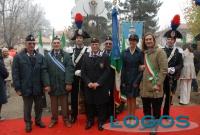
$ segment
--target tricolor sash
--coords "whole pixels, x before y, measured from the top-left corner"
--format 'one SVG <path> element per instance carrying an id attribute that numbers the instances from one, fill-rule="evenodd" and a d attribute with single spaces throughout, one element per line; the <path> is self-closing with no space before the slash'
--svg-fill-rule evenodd
<path id="1" fill-rule="evenodd" d="M 58 68 L 64 72 L 65 72 L 65 68 L 63 64 L 64 63 L 62 63 L 53 56 L 52 56 L 50 52 L 48 54 L 51 59 Z"/>
<path id="2" fill-rule="evenodd" d="M 144 63 L 148 73 L 149 73 L 148 80 L 150 80 L 151 81 L 153 85 L 156 85 L 158 80 L 158 73 L 155 69 L 153 65 L 150 60 L 149 56 L 146 52 L 145 56 L 145 60 Z"/>

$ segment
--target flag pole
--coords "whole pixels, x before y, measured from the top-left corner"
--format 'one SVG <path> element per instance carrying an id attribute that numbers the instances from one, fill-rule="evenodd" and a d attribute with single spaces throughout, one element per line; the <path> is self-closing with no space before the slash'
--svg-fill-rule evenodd
<path id="1" fill-rule="evenodd" d="M 116 80 L 117 78 L 116 78 L 116 72 L 118 72 L 116 71 L 116 66 L 114 70 L 115 70 L 115 83 L 114 84 L 115 86 L 114 87 L 113 95 L 112 95 L 114 99 L 113 103 L 114 102 L 113 110 L 114 112 L 113 112 L 114 117 L 116 119 L 118 117 L 116 116 L 116 104 L 115 104 L 115 100 L 117 95 L 115 94 L 116 92 L 115 91 L 116 91 Z M 115 8 L 117 10 L 117 4 L 118 4 L 117 0 L 113 0 L 113 10 L 112 10 L 112 13 Z M 119 33 L 117 33 L 117 35 L 119 37 Z M 112 52 L 111 52 L 111 57 L 114 57 L 112 56 Z M 117 26 L 118 29 L 119 27 Z M 115 39 L 113 38 L 113 39 Z M 112 19 L 113 20 L 113 19 Z M 113 22 L 112 22 L 113 23 Z M 113 27 L 113 26 L 112 26 Z M 113 35 L 113 34 L 112 34 Z M 111 64 L 112 65 L 112 64 Z M 112 66 L 111 67 L 112 67 Z"/>

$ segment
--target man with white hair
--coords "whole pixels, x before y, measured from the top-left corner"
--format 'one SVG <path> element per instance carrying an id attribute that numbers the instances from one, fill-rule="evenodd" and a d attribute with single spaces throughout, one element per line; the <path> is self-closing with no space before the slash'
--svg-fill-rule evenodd
<path id="1" fill-rule="evenodd" d="M 49 77 L 48 76 L 47 69 L 44 57 L 35 50 L 35 46 L 36 42 L 34 36 L 31 34 L 26 37 L 25 42 L 25 48 L 19 53 L 14 57 L 12 69 L 13 85 L 16 92 L 18 96 L 22 96 L 23 102 L 23 108 L 25 127 L 25 131 L 29 134 L 32 130 L 32 123 L 33 125 L 32 118 L 32 114 L 31 116 L 33 102 L 34 103 L 35 119 L 35 125 L 39 127 L 40 128 L 45 128 L 45 125 L 42 121 L 42 102 L 43 90 L 47 91 L 49 84 L 49 82 L 45 82 L 45 78 Z"/>
<path id="2" fill-rule="evenodd" d="M 5 79 L 6 83 L 7 95 L 7 97 L 10 97 L 10 93 L 12 86 L 11 85 L 12 81 L 12 77 L 11 74 L 12 70 L 10 69 L 12 69 L 13 57 L 9 56 L 9 52 L 8 48 L 3 48 L 2 51 L 3 60 L 6 68 L 9 74 L 9 76 Z"/>

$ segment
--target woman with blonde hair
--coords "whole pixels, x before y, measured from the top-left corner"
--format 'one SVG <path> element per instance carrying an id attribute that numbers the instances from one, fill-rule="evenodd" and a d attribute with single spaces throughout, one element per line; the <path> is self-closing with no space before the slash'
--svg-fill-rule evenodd
<path id="1" fill-rule="evenodd" d="M 151 33 L 146 33 L 143 38 L 142 47 L 142 49 L 144 53 L 144 64 L 143 68 L 144 70 L 143 74 L 143 78 L 140 85 L 140 94 L 142 99 L 143 105 L 143 112 L 145 116 L 153 116 L 155 120 L 159 119 L 161 115 L 161 109 L 163 93 L 163 83 L 167 73 L 168 66 L 167 61 L 167 57 L 163 49 L 159 48 L 156 44 L 156 40 L 154 35 Z M 156 134 L 157 126 L 155 126 L 150 134 L 150 135 L 154 135 Z"/>

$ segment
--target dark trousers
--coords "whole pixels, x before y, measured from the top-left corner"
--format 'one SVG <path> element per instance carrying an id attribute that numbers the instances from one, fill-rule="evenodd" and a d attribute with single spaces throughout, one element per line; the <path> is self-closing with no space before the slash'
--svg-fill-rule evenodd
<path id="1" fill-rule="evenodd" d="M 68 95 L 64 95 L 60 96 L 50 96 L 51 102 L 52 119 L 52 121 L 57 121 L 58 119 L 58 101 L 60 101 L 61 109 L 62 113 L 63 121 L 67 121 L 69 119 L 68 115 L 69 117 L 68 111 L 69 113 L 68 108 Z"/>
<path id="2" fill-rule="evenodd" d="M 175 94 L 177 84 L 177 80 L 172 80 L 171 83 L 171 87 L 170 84 L 170 80 L 167 76 L 164 82 L 164 88 L 163 86 L 164 90 L 164 93 L 165 97 L 163 111 L 163 115 L 169 115 L 170 113 L 170 108 L 172 100 L 172 94 Z"/>
<path id="3" fill-rule="evenodd" d="M 115 108 L 114 104 L 115 106 L 114 99 L 114 92 L 115 78 L 115 70 L 111 68 L 110 67 L 110 72 L 109 76 L 108 85 L 110 92 L 108 106 L 108 116 L 110 120 L 110 116 L 115 116 L 115 110 L 114 106 Z"/>
<path id="4" fill-rule="evenodd" d="M 192 82 L 192 87 L 194 92 L 198 92 L 198 86 L 197 79 L 193 79 Z M 195 71 L 197 76 L 199 71 L 197 70 L 196 70 Z"/>
<path id="5" fill-rule="evenodd" d="M 154 116 L 155 119 L 159 119 L 161 115 L 161 114 L 162 98 L 142 98 L 143 106 L 143 112 L 145 116 L 149 115 Z"/>
<path id="6" fill-rule="evenodd" d="M 165 94 L 165 98 L 163 110 L 163 115 L 169 115 L 170 111 L 171 101 L 172 103 L 172 97 L 169 91 L 168 90 Z"/>
<path id="7" fill-rule="evenodd" d="M 79 90 L 83 90 L 83 83 L 80 78 L 81 77 L 75 77 L 74 80 L 73 85 L 73 89 L 71 93 L 71 114 L 73 117 L 77 117 L 78 113 L 78 100 Z"/>
<path id="8" fill-rule="evenodd" d="M 110 91 L 109 102 L 107 104 L 108 108 L 107 111 L 108 113 L 107 112 L 108 118 L 109 120 L 110 116 L 115 116 L 114 107 L 114 95 L 113 91 L 114 90 Z"/>
<path id="9" fill-rule="evenodd" d="M 107 106 L 106 108 L 107 104 L 96 105 L 94 104 L 86 104 L 86 111 L 87 121 L 94 122 L 95 114 L 97 114 L 98 122 L 100 124 L 104 124 L 106 120 L 106 116 Z"/>
<path id="10" fill-rule="evenodd" d="M 23 96 L 22 99 L 23 97 L 24 109 L 24 119 L 25 123 L 30 123 L 28 124 L 32 123 L 31 116 L 32 106 L 34 101 L 35 120 L 35 122 L 39 122 L 41 121 L 42 111 L 42 96 Z"/>

